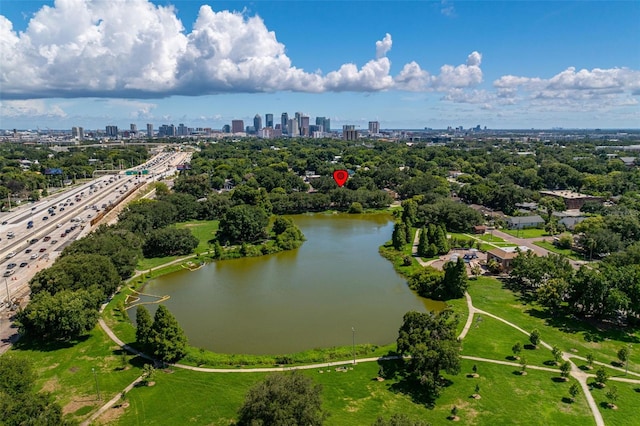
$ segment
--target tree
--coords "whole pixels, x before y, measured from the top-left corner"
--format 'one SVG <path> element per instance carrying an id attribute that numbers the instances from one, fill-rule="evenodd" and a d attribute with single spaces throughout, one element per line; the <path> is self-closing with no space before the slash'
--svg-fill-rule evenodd
<path id="1" fill-rule="evenodd" d="M 52 396 L 48 393 L 36 392 L 34 386 L 36 378 L 31 361 L 26 358 L 7 353 L 0 358 L 0 407 L 0 417 L 3 425 L 70 425 L 69 421 L 63 420 L 61 407 L 57 404 Z"/>
<path id="2" fill-rule="evenodd" d="M 250 389 L 247 394 L 244 402 L 238 413 L 238 425 L 322 425 L 328 414 L 322 410 L 321 385 L 315 384 L 311 378 L 295 371 L 287 374 L 279 373 L 271 374 Z"/>
<path id="3" fill-rule="evenodd" d="M 136 309 L 136 341 L 142 348 L 146 348 L 151 341 L 151 334 L 152 326 L 153 322 L 148 310 L 142 305 L 138 305 Z"/>
<path id="4" fill-rule="evenodd" d="M 145 257 L 150 258 L 189 254 L 198 246 L 199 240 L 192 234 L 190 230 L 185 228 L 167 227 L 150 231 L 142 248 Z"/>
<path id="5" fill-rule="evenodd" d="M 579 393 L 580 389 L 578 384 L 577 383 L 573 383 L 570 387 L 569 389 L 569 393 L 571 397 L 569 401 L 573 402 L 576 400 L 575 399 Z"/>
<path id="6" fill-rule="evenodd" d="M 517 343 L 512 346 L 512 351 L 516 360 L 519 359 L 519 355 L 522 350 L 522 344 L 521 346 L 520 342 L 515 342 Z"/>
<path id="7" fill-rule="evenodd" d="M 393 247 L 397 250 L 401 250 L 404 245 L 408 243 L 408 230 L 406 226 L 403 222 L 395 222 L 392 237 L 392 243 Z"/>
<path id="8" fill-rule="evenodd" d="M 442 285 L 443 291 L 442 298 L 445 300 L 463 297 L 468 287 L 468 280 L 466 268 L 464 261 L 459 257 L 456 262 L 447 262 L 444 266 L 444 276 Z"/>
<path id="9" fill-rule="evenodd" d="M 156 371 L 153 365 L 148 363 L 145 363 L 143 367 L 142 378 L 141 383 L 145 385 L 145 386 L 149 384 L 149 382 L 153 381 L 155 374 Z"/>
<path id="10" fill-rule="evenodd" d="M 98 290 L 89 291 L 85 290 L 72 291 L 64 290 L 52 296 L 47 291 L 36 294 L 26 308 L 17 314 L 17 320 L 21 333 L 27 334 L 37 339 L 57 339 L 70 340 L 89 333 L 96 325 L 98 318 L 98 306 L 102 299 L 102 293 Z"/>
<path id="11" fill-rule="evenodd" d="M 442 296 L 442 285 L 444 276 L 442 272 L 432 267 L 428 266 L 419 270 L 410 276 L 408 282 L 410 288 L 415 291 L 421 296 L 436 299 L 440 299 Z"/>
<path id="12" fill-rule="evenodd" d="M 475 278 L 477 281 L 478 277 L 482 274 L 482 269 L 480 265 L 476 263 L 471 267 L 471 271 L 474 276 L 474 280 Z"/>
<path id="13" fill-rule="evenodd" d="M 592 369 L 593 367 L 594 358 L 594 354 L 592 352 L 588 352 L 586 356 L 587 364 L 588 369 Z"/>
<path id="14" fill-rule="evenodd" d="M 262 208 L 249 205 L 237 205 L 229 209 L 220 221 L 217 237 L 221 242 L 240 243 L 249 243 L 264 239 L 267 235 L 266 229 L 269 222 L 269 217 L 266 212 Z"/>
<path id="15" fill-rule="evenodd" d="M 418 206 L 415 200 L 411 199 L 402 202 L 402 207 L 403 209 L 401 218 L 403 223 L 405 223 L 408 228 L 414 227 L 417 222 L 417 216 Z"/>
<path id="16" fill-rule="evenodd" d="M 569 376 L 571 371 L 571 363 L 568 361 L 564 361 L 560 366 L 561 375 L 564 379 L 568 379 Z"/>
<path id="17" fill-rule="evenodd" d="M 596 382 L 600 387 L 604 387 L 609 377 L 607 372 L 604 366 L 600 366 L 596 371 Z"/>
<path id="18" fill-rule="evenodd" d="M 364 209 L 361 203 L 359 202 L 352 202 L 348 209 L 348 213 L 353 214 L 359 214 L 363 213 Z"/>
<path id="19" fill-rule="evenodd" d="M 183 331 L 178 324 L 175 318 L 164 305 L 160 305 L 155 313 L 154 320 L 151 330 L 151 337 L 150 341 L 154 355 L 164 362 L 173 362 L 178 360 L 186 354 L 187 339 Z"/>
<path id="20" fill-rule="evenodd" d="M 531 344 L 532 344 L 534 348 L 538 348 L 537 347 L 540 342 L 540 334 L 538 330 L 536 329 L 535 329 L 530 333 L 529 338 L 529 340 Z"/>
<path id="21" fill-rule="evenodd" d="M 617 357 L 619 360 L 621 364 L 626 364 L 627 368 L 628 368 L 629 355 L 630 353 L 629 348 L 625 346 L 620 349 L 617 353 Z"/>
<path id="22" fill-rule="evenodd" d="M 554 345 L 552 349 L 552 353 L 554 360 L 555 364 L 558 365 L 562 357 L 562 352 L 559 347 Z"/>
<path id="23" fill-rule="evenodd" d="M 429 242 L 426 227 L 423 226 L 419 231 L 419 240 L 418 244 L 417 251 L 418 256 L 423 257 L 428 257 L 429 251 Z"/>
<path id="24" fill-rule="evenodd" d="M 616 386 L 612 386 L 606 394 L 607 399 L 609 400 L 608 407 L 611 408 L 615 408 L 615 402 L 617 401 L 618 397 L 618 393 L 617 388 Z"/>
<path id="25" fill-rule="evenodd" d="M 457 338 L 456 333 L 457 318 L 449 311 L 444 311 L 436 314 L 432 313 L 421 313 L 412 311 L 405 313 L 397 341 L 398 354 L 403 355 L 412 355 L 408 361 L 407 371 L 410 378 L 420 383 L 431 396 L 437 397 L 443 384 L 440 378 L 441 371 L 445 371 L 450 374 L 458 374 L 460 370 L 460 342 Z"/>
<path id="26" fill-rule="evenodd" d="M 520 373 L 521 375 L 525 375 L 526 373 L 527 364 L 527 360 L 525 356 L 522 356 L 520 359 L 521 372 Z"/>
<path id="27" fill-rule="evenodd" d="M 36 377 L 32 362 L 26 358 L 10 353 L 0 357 L 0 376 L 3 380 L 0 380 L 0 391 L 14 397 L 18 395 L 32 391 L 35 383 Z"/>

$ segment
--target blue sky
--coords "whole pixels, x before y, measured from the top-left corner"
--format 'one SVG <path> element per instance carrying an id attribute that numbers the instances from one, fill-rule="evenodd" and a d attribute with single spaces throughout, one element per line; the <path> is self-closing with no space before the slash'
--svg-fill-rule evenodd
<path id="1" fill-rule="evenodd" d="M 483 125 L 492 128 L 640 128 L 640 2 L 636 1 L 269 1 L 235 2 L 117 0 L 0 1 L 0 128 L 101 128 L 110 123 L 120 127 L 184 123 L 188 126 L 220 128 L 234 119 L 249 121 L 256 115 L 302 112 L 310 116 L 330 116 L 334 128 L 348 123 L 364 126 L 371 120 L 379 120 L 382 128 L 411 128 Z"/>

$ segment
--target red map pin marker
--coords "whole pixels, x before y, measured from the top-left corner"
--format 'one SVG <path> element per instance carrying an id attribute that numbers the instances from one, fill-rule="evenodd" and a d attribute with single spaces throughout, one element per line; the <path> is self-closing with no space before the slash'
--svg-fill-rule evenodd
<path id="1" fill-rule="evenodd" d="M 345 170 L 337 170 L 333 172 L 333 178 L 340 188 L 341 187 L 345 184 L 349 176 L 348 172 Z"/>

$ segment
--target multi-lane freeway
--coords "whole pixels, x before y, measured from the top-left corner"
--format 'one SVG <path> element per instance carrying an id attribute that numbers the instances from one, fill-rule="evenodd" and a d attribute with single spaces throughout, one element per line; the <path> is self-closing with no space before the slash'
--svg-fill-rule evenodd
<path id="1" fill-rule="evenodd" d="M 106 209 L 110 209 L 121 202 L 133 190 L 143 185 L 175 174 L 178 165 L 189 161 L 191 154 L 184 152 L 162 152 L 141 165 L 127 171 L 119 172 L 115 174 L 105 175 L 50 196 L 38 202 L 22 206 L 0 216 L 0 297 L 0 312 L 15 309 L 17 301 L 29 294 L 28 283 L 36 272 L 50 265 L 60 253 L 66 245 L 90 232 L 92 220 Z M 143 171 L 148 171 L 143 175 L 136 174 Z"/>

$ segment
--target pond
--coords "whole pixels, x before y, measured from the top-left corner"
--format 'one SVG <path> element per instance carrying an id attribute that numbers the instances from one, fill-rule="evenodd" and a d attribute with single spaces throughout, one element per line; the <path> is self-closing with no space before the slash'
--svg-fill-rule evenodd
<path id="1" fill-rule="evenodd" d="M 378 247 L 390 239 L 394 223 L 389 215 L 308 214 L 291 216 L 308 239 L 299 249 L 261 257 L 227 260 L 211 263 L 197 270 L 174 273 L 149 281 L 143 291 L 150 294 L 171 296 L 164 303 L 175 316 L 187 335 L 191 345 L 221 353 L 284 354 L 322 347 L 351 345 L 354 335 L 356 344 L 367 343 L 382 345 L 394 342 L 404 314 L 408 311 L 442 310 L 444 304 L 419 297 L 409 289 L 404 279 L 395 272 L 391 263 L 379 255 Z M 147 305 L 152 315 L 158 305 Z M 130 315 L 135 316 L 135 309 L 130 309 Z"/>

